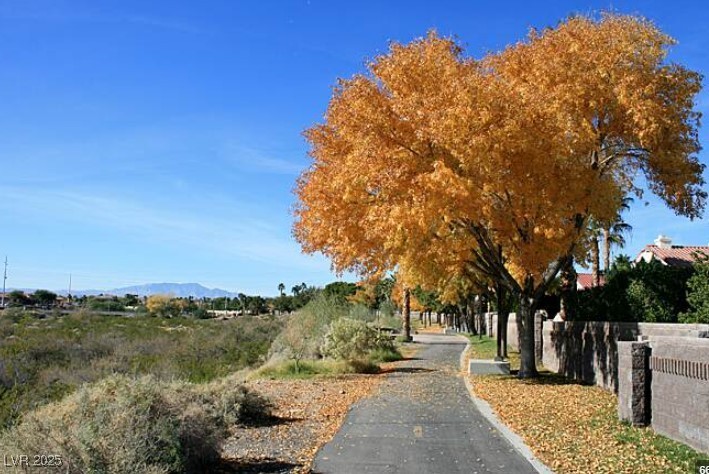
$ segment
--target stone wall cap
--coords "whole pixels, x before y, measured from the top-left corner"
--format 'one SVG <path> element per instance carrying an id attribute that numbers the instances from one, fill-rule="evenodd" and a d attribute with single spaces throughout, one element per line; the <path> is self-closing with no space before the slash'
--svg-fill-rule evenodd
<path id="1" fill-rule="evenodd" d="M 707 338 L 690 337 L 670 336 L 650 336 L 650 342 L 652 346 L 666 344 L 692 346 L 705 347 L 709 348 L 709 339 Z"/>

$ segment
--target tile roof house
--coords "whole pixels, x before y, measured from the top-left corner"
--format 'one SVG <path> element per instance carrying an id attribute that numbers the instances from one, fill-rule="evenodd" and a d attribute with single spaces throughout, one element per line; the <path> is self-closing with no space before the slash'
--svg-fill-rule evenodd
<path id="1" fill-rule="evenodd" d="M 576 281 L 578 290 L 584 290 L 590 288 L 594 286 L 593 275 L 590 273 L 578 273 Z M 600 285 L 598 286 L 603 286 L 605 283 L 605 279 L 603 275 L 600 275 Z"/>
<path id="2" fill-rule="evenodd" d="M 705 246 L 688 246 L 672 245 L 671 238 L 661 235 L 654 241 L 654 245 L 648 245 L 635 257 L 635 262 L 639 262 L 642 260 L 649 262 L 654 259 L 665 265 L 680 267 L 690 267 L 701 256 L 709 256 L 709 245 Z"/>

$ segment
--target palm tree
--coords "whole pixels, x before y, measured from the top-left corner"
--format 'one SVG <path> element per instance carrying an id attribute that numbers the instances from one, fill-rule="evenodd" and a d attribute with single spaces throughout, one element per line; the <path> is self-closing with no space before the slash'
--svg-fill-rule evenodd
<path id="1" fill-rule="evenodd" d="M 632 226 L 623 221 L 621 214 L 630 208 L 630 203 L 634 202 L 632 197 L 626 197 L 622 199 L 621 206 L 613 221 L 602 227 L 604 258 L 604 273 L 607 274 L 610 267 L 610 260 L 611 246 L 615 245 L 621 248 L 627 243 L 623 234 L 628 234 L 632 233 Z"/>
<path id="2" fill-rule="evenodd" d="M 599 271 L 600 263 L 600 258 L 599 241 L 601 234 L 602 225 L 595 219 L 591 217 L 588 222 L 588 232 L 590 241 L 591 263 L 591 270 L 593 286 L 600 286 L 600 275 Z"/>
<path id="3" fill-rule="evenodd" d="M 280 296 L 284 296 L 284 293 L 285 287 L 284 283 L 279 283 L 278 288 L 278 290 L 280 294 Z"/>
<path id="4" fill-rule="evenodd" d="M 594 286 L 600 286 L 600 249 L 599 240 L 603 237 L 604 265 L 604 273 L 608 272 L 610 265 L 610 254 L 612 245 L 624 246 L 626 242 L 623 235 L 628 233 L 633 229 L 630 225 L 623 221 L 621 214 L 630 207 L 630 203 L 633 202 L 633 198 L 627 196 L 622 199 L 621 204 L 614 218 L 608 222 L 603 222 L 591 217 L 588 222 L 588 231 L 590 242 L 592 282 Z"/>

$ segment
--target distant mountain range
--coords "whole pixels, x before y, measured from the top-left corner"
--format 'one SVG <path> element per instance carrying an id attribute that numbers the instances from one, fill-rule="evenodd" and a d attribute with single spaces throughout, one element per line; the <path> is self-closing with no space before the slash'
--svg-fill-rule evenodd
<path id="1" fill-rule="evenodd" d="M 142 296 L 147 296 L 155 294 L 170 294 L 177 297 L 190 297 L 203 298 L 205 297 L 212 298 L 228 296 L 229 297 L 234 297 L 238 294 L 229 292 L 225 290 L 216 288 L 211 289 L 203 286 L 197 283 L 150 283 L 152 284 L 137 285 L 110 290 L 108 293 L 120 296 L 127 294 L 136 294 Z"/>
<path id="2" fill-rule="evenodd" d="M 155 294 L 170 294 L 176 297 L 214 298 L 227 296 L 234 297 L 238 294 L 234 293 L 225 290 L 216 288 L 212 289 L 205 287 L 197 283 L 152 283 L 150 284 L 139 285 L 105 290 L 97 290 L 93 289 L 85 290 L 72 290 L 72 296 L 107 294 L 121 296 L 128 294 L 135 294 L 141 296 L 149 296 Z M 65 289 L 57 291 L 58 294 L 66 295 L 69 291 Z M 32 292 L 35 290 L 27 289 L 21 289 L 26 292 Z"/>

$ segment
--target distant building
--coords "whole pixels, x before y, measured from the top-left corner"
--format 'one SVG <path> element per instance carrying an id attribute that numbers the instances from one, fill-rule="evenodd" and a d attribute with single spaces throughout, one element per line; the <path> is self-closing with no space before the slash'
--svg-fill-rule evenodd
<path id="1" fill-rule="evenodd" d="M 577 289 L 579 291 L 591 288 L 594 286 L 593 275 L 590 273 L 578 273 L 576 281 L 577 283 Z M 603 286 L 605 283 L 605 277 L 602 275 L 600 275 L 600 285 L 598 286 Z"/>
<path id="2" fill-rule="evenodd" d="M 668 237 L 660 234 L 654 242 L 654 245 L 648 245 L 639 253 L 635 259 L 636 264 L 642 260 L 648 263 L 653 260 L 657 260 L 664 265 L 679 267 L 691 267 L 697 260 L 703 256 L 709 256 L 709 245 L 705 246 L 690 246 L 672 245 L 672 240 Z"/>

